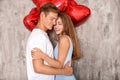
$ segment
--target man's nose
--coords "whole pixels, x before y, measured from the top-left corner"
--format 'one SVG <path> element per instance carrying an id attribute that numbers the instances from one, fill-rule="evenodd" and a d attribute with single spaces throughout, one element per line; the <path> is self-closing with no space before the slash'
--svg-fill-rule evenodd
<path id="1" fill-rule="evenodd" d="M 54 20 L 53 23 L 54 26 L 56 24 Z"/>
<path id="2" fill-rule="evenodd" d="M 56 25 L 56 20 L 54 20 L 53 23 L 53 25 Z"/>
<path id="3" fill-rule="evenodd" d="M 53 22 L 53 26 L 57 25 L 55 24 L 57 23 Z"/>

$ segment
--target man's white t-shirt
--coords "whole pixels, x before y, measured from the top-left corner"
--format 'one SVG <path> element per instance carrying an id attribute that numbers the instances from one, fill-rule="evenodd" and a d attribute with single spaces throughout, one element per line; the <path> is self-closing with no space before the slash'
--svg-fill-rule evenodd
<path id="1" fill-rule="evenodd" d="M 45 74 L 47 75 L 43 74 L 35 73 L 33 67 L 32 58 L 31 54 L 31 50 L 36 47 L 40 49 L 49 56 L 53 58 L 53 47 L 46 32 L 43 31 L 39 29 L 33 29 L 33 31 L 32 31 L 27 43 L 26 50 L 26 56 L 27 70 L 28 80 L 54 80 L 54 75 L 49 75 Z M 45 60 L 44 63 L 45 65 L 49 65 L 48 64 Z"/>

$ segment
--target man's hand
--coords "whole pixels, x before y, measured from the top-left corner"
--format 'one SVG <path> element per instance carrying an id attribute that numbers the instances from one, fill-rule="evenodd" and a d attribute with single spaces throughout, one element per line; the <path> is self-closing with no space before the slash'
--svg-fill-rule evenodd
<path id="1" fill-rule="evenodd" d="M 71 76 L 73 73 L 73 68 L 69 66 L 70 62 L 67 62 L 67 63 L 64 68 L 64 69 L 65 74 L 63 75 Z"/>

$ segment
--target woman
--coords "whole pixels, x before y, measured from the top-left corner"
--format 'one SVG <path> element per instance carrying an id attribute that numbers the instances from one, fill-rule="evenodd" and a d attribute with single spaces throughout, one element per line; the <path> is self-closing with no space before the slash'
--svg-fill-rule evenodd
<path id="1" fill-rule="evenodd" d="M 58 42 L 54 50 L 54 55 L 55 59 L 50 58 L 50 57 L 37 48 L 34 48 L 33 52 L 32 50 L 32 56 L 34 59 L 38 59 L 40 58 L 48 62 L 48 64 L 52 67 L 59 68 L 63 68 L 65 64 L 69 61 L 71 62 L 73 58 L 73 60 L 75 60 L 80 58 L 80 52 L 76 36 L 74 27 L 72 22 L 70 18 L 70 17 L 63 13 L 60 13 L 58 17 L 56 25 L 55 24 L 54 29 L 56 36 L 56 37 L 58 41 Z M 70 76 L 60 75 L 56 75 L 55 80 L 75 80 L 75 79 L 74 75 Z M 71 64 L 70 65 L 71 67 Z"/>

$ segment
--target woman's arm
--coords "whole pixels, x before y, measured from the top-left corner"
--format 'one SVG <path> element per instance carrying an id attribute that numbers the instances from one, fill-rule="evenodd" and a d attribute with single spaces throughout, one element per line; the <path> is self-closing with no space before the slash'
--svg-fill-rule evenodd
<path id="1" fill-rule="evenodd" d="M 37 60 L 35 59 L 31 60 L 33 61 L 33 67 L 35 72 L 37 73 L 51 75 L 59 75 L 57 74 L 61 75 L 60 74 L 64 75 L 68 75 L 69 76 L 73 74 L 73 72 L 72 67 L 67 66 L 70 64 L 68 62 L 63 69 L 59 69 L 55 68 L 45 65 L 43 60 L 41 59 Z"/>
<path id="2" fill-rule="evenodd" d="M 63 65 L 65 60 L 68 53 L 69 45 L 70 47 L 69 38 L 68 40 L 67 36 L 62 36 L 61 38 L 60 36 L 60 41 L 58 47 L 58 59 L 56 60 L 50 57 L 44 53 L 39 49 L 38 48 L 34 48 L 32 52 L 32 57 L 35 59 L 40 59 L 41 58 L 48 62 L 49 65 L 56 68 L 62 68 Z"/>

